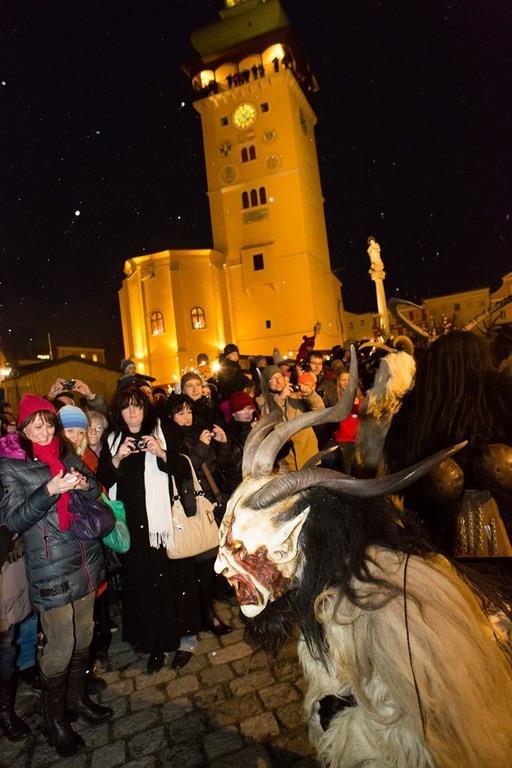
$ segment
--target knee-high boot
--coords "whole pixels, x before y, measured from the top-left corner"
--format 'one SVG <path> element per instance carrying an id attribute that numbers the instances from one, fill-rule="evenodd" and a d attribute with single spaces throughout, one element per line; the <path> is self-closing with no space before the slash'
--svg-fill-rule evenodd
<path id="1" fill-rule="evenodd" d="M 89 664 L 89 648 L 79 650 L 74 650 L 68 670 L 67 698 L 66 703 L 68 712 L 75 713 L 93 724 L 105 722 L 113 716 L 113 710 L 109 707 L 103 706 L 95 702 L 88 696 L 86 688 L 86 674 Z"/>
<path id="2" fill-rule="evenodd" d="M 60 674 L 47 677 L 40 671 L 40 675 L 45 723 L 45 735 L 49 744 L 55 748 L 60 756 L 69 756 L 74 754 L 84 746 L 84 741 L 70 726 L 66 712 L 66 692 L 68 671 L 66 670 Z"/>
<path id="3" fill-rule="evenodd" d="M 18 741 L 30 735 L 30 728 L 16 713 L 14 707 L 16 691 L 16 678 L 14 675 L 7 679 L 0 679 L 0 725 L 7 739 L 11 741 Z"/>

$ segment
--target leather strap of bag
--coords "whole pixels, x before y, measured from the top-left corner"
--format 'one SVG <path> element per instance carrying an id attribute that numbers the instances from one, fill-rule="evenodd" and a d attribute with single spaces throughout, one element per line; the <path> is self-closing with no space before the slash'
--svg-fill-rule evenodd
<path id="1" fill-rule="evenodd" d="M 210 471 L 206 462 L 203 462 L 201 467 L 204 474 L 208 482 L 215 497 L 219 495 L 220 493 L 219 489 Z"/>
<path id="2" fill-rule="evenodd" d="M 192 462 L 189 456 L 186 454 L 181 453 L 180 455 L 184 457 L 188 462 L 190 467 L 191 475 L 193 482 L 194 491 L 203 493 L 203 490 L 196 473 Z"/>

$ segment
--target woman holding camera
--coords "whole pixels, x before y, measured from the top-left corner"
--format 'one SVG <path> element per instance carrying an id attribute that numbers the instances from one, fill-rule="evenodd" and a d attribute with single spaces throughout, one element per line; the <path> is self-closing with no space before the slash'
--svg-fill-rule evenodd
<path id="1" fill-rule="evenodd" d="M 192 562 L 168 560 L 165 548 L 172 538 L 171 504 L 168 472 L 180 477 L 189 473 L 188 463 L 178 455 L 178 446 L 163 429 L 146 395 L 137 388 L 120 389 L 114 396 L 112 411 L 114 427 L 103 446 L 98 467 L 98 477 L 108 490 L 110 497 L 122 500 L 126 509 L 126 519 L 131 537 L 131 549 L 122 557 L 122 610 L 123 638 L 139 651 L 150 654 L 147 667 L 148 675 L 156 672 L 165 664 L 165 652 L 178 650 L 181 636 L 196 634 L 199 629 L 199 606 L 188 586 L 194 578 Z"/>
<path id="2" fill-rule="evenodd" d="M 1 498 L 0 515 L 9 531 L 23 536 L 30 601 L 33 608 L 39 612 L 45 643 L 39 657 L 40 676 L 43 698 L 46 738 L 61 756 L 72 755 L 83 746 L 83 740 L 69 725 L 69 714 L 75 713 L 95 725 L 112 718 L 113 710 L 99 705 L 88 697 L 85 687 L 93 629 L 93 607 L 95 590 L 102 579 L 104 563 L 100 542 L 96 539 L 78 540 L 73 531 L 72 494 L 81 494 L 93 500 L 101 494 L 99 484 L 60 434 L 61 424 L 53 404 L 36 395 L 26 394 L 20 402 L 18 422 L 19 442 L 3 452 L 0 461 Z"/>
<path id="3" fill-rule="evenodd" d="M 223 429 L 215 424 L 211 430 L 204 429 L 201 422 L 197 423 L 192 399 L 184 394 L 178 395 L 172 394 L 166 405 L 170 420 L 178 430 L 179 450 L 190 458 L 203 492 L 211 502 L 219 501 L 215 492 L 216 482 L 214 477 L 220 468 L 225 471 L 227 481 L 236 474 L 235 459 L 238 450 L 229 442 Z M 233 629 L 222 622 L 215 612 L 213 602 L 216 590 L 216 581 L 213 566 L 217 551 L 204 553 L 193 559 L 197 587 L 201 608 L 201 629 L 212 632 L 218 636 L 230 633 Z M 182 500 L 187 516 L 193 516 L 196 512 L 196 500 L 192 480 L 188 478 L 181 481 L 180 486 Z"/>

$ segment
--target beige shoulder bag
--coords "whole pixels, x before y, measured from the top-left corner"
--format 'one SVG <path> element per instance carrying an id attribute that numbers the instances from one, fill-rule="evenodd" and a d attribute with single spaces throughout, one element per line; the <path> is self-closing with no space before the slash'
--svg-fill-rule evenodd
<path id="1" fill-rule="evenodd" d="M 214 515 L 215 504 L 209 501 L 204 494 L 191 461 L 185 454 L 181 454 L 189 461 L 196 501 L 196 514 L 192 517 L 187 517 L 178 493 L 174 476 L 172 476 L 173 494 L 171 512 L 173 527 L 173 544 L 167 548 L 167 556 L 171 559 L 181 559 L 195 556 L 219 546 L 219 531 Z"/>

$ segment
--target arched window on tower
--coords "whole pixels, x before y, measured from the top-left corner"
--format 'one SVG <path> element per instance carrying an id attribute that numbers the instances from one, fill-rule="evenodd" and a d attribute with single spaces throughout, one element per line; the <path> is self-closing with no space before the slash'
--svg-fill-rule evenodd
<path id="1" fill-rule="evenodd" d="M 260 187 L 259 192 L 259 204 L 262 205 L 267 203 L 267 198 L 266 191 L 265 187 Z"/>
<path id="2" fill-rule="evenodd" d="M 249 208 L 249 195 L 247 191 L 242 192 L 242 208 L 245 209 Z"/>
<path id="3" fill-rule="evenodd" d="M 256 159 L 256 149 L 255 145 L 249 145 L 251 146 L 242 148 L 241 153 L 241 163 L 245 163 Z"/>
<path id="4" fill-rule="evenodd" d="M 152 335 L 159 335 L 165 332 L 164 320 L 162 312 L 158 311 L 155 311 L 150 314 L 151 331 Z"/>
<path id="5" fill-rule="evenodd" d="M 205 313 L 203 308 L 198 306 L 194 306 L 191 311 L 191 318 L 192 328 L 196 330 L 202 329 L 206 328 L 206 324 Z"/>
<path id="6" fill-rule="evenodd" d="M 258 194 L 256 189 L 252 189 L 250 192 L 250 201 L 251 207 L 258 206 Z"/>

